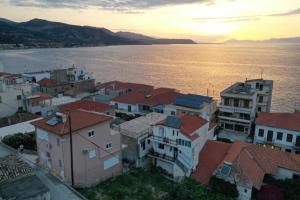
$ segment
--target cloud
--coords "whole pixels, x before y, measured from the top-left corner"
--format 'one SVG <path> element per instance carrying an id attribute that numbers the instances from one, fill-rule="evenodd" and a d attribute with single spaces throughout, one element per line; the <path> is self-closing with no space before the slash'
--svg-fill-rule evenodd
<path id="1" fill-rule="evenodd" d="M 272 16 L 276 17 L 281 16 L 287 16 L 296 15 L 300 14 L 300 8 L 286 12 L 278 13 L 267 15 L 268 16 Z"/>
<path id="2" fill-rule="evenodd" d="M 113 10 L 126 11 L 134 9 L 144 9 L 168 5 L 178 5 L 196 3 L 213 3 L 214 0 L 5 0 L 10 4 L 15 6 L 26 7 L 30 7 L 53 8 L 77 8 L 98 7 Z"/>
<path id="3" fill-rule="evenodd" d="M 261 15 L 253 15 L 249 16 L 243 16 L 227 17 L 219 17 L 213 18 L 215 17 L 207 18 L 194 18 L 195 21 L 202 22 L 209 22 L 207 21 L 214 22 L 222 22 L 227 23 L 234 22 L 251 21 L 261 20 L 260 19 Z"/>

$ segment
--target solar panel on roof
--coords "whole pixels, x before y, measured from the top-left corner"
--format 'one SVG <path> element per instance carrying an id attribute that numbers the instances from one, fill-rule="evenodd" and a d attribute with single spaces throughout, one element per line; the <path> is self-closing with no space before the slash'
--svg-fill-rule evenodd
<path id="1" fill-rule="evenodd" d="M 211 102 L 212 98 L 213 97 L 197 95 L 193 94 L 188 94 L 188 95 L 176 97 L 174 101 L 173 100 L 173 104 L 186 107 L 194 108 L 199 109 L 204 102 Z"/>
<path id="2" fill-rule="evenodd" d="M 168 116 L 164 124 L 167 126 L 179 129 L 181 125 L 182 121 L 181 119 L 173 116 Z"/>
<path id="3" fill-rule="evenodd" d="M 221 170 L 221 174 L 224 176 L 228 176 L 230 174 L 231 168 L 229 165 L 223 165 L 222 169 Z"/>
<path id="4" fill-rule="evenodd" d="M 52 118 L 45 123 L 49 124 L 47 125 L 54 126 L 59 123 L 59 119 L 58 121 L 57 117 L 54 117 Z"/>

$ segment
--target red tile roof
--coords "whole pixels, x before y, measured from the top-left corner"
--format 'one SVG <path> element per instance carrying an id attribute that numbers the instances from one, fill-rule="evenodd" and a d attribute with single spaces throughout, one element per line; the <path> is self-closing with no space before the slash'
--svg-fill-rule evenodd
<path id="1" fill-rule="evenodd" d="M 190 139 L 193 140 L 197 139 L 199 136 L 198 134 L 194 134 L 194 132 L 209 122 L 201 117 L 185 114 L 179 114 L 175 117 L 181 119 L 180 132 Z M 160 122 L 157 124 L 160 125 L 166 126 L 165 124 L 166 120 L 164 120 Z"/>
<path id="2" fill-rule="evenodd" d="M 57 80 L 45 78 L 39 81 L 38 82 L 39 85 L 43 87 L 52 87 L 67 84 L 65 83 Z"/>
<path id="3" fill-rule="evenodd" d="M 192 177 L 203 184 L 204 184 L 208 185 L 209 183 L 210 178 L 213 174 L 214 172 L 223 160 L 226 155 L 227 151 L 231 148 L 231 144 L 215 141 L 207 141 L 205 145 L 199 155 L 199 163 L 195 171 L 192 175 Z"/>
<path id="4" fill-rule="evenodd" d="M 184 94 L 179 93 L 173 89 L 165 88 L 159 88 L 154 90 L 150 93 L 149 94 L 145 94 L 141 92 L 130 92 L 121 96 L 114 98 L 113 101 L 130 104 L 139 104 L 143 105 L 152 106 L 163 104 L 165 105 L 168 104 L 172 103 L 172 102 L 177 96 L 181 96 Z"/>
<path id="5" fill-rule="evenodd" d="M 230 146 L 230 148 L 220 147 L 219 142 L 215 141 L 209 141 L 209 143 L 205 145 L 199 155 L 199 163 L 197 169 L 193 175 L 196 179 L 205 184 L 207 184 L 210 178 L 213 173 L 211 171 L 224 163 L 228 164 L 232 163 L 232 173 L 238 175 L 240 182 L 248 182 L 252 183 L 255 188 L 259 190 L 262 185 L 263 179 L 266 174 L 276 175 L 278 168 L 282 168 L 300 172 L 300 156 L 295 154 L 273 149 L 270 148 L 242 142 L 238 141 L 232 144 L 226 144 Z M 205 167 L 206 163 L 210 163 L 209 164 L 208 168 Z"/>
<path id="6" fill-rule="evenodd" d="M 53 98 L 53 97 L 47 94 L 44 94 L 43 93 L 33 96 L 27 98 L 28 101 L 32 103 L 37 103 L 45 100 L 49 100 Z"/>
<path id="7" fill-rule="evenodd" d="M 262 125 L 271 127 L 276 128 L 288 129 L 289 130 L 300 131 L 300 112 L 298 111 L 293 112 L 295 113 L 261 113 L 259 114 L 257 119 L 256 120 L 256 124 L 258 125 Z"/>
<path id="8" fill-rule="evenodd" d="M 132 83 L 116 81 L 111 81 L 99 85 L 98 88 L 99 89 L 103 89 L 117 91 L 121 90 L 130 89 L 132 91 L 139 91 L 146 90 L 150 92 L 152 89 L 153 91 L 153 86 L 149 85 L 136 83 Z"/>
<path id="9" fill-rule="evenodd" d="M 108 121 L 112 119 L 112 117 L 93 112 L 81 110 L 74 110 L 69 113 L 70 117 L 71 115 L 71 120 L 72 132 L 78 131 L 78 130 L 92 126 Z M 54 116 L 46 118 L 36 121 L 32 122 L 33 125 L 37 127 L 45 130 L 58 135 L 62 135 L 69 134 L 69 121 L 68 116 L 65 124 L 61 122 L 53 126 L 47 124 L 47 121 L 51 119 Z"/>
<path id="10" fill-rule="evenodd" d="M 73 102 L 59 106 L 59 108 L 60 112 L 64 112 L 72 110 L 76 110 L 81 109 L 91 111 L 101 112 L 105 112 L 113 107 L 110 106 L 110 105 L 103 103 L 86 100 L 81 100 L 79 101 Z"/>

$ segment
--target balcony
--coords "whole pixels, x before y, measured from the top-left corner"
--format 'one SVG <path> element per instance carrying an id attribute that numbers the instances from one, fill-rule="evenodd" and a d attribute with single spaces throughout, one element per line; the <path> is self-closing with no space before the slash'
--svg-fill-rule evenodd
<path id="1" fill-rule="evenodd" d="M 158 159 L 166 161 L 171 163 L 175 163 L 176 159 L 175 157 L 171 157 L 164 154 L 159 154 L 161 153 L 156 152 L 152 149 L 148 152 L 148 156 L 155 158 L 159 158 Z"/>
<path id="2" fill-rule="evenodd" d="M 251 108 L 252 110 L 251 106 L 250 108 L 237 107 L 231 106 L 219 105 L 219 109 L 221 112 L 225 112 L 238 113 L 243 113 L 250 114 L 251 112 Z"/>
<path id="3" fill-rule="evenodd" d="M 157 136 L 151 135 L 150 138 L 151 139 L 154 141 L 168 145 L 177 146 L 177 141 L 175 140 L 169 139 L 171 138 Z"/>

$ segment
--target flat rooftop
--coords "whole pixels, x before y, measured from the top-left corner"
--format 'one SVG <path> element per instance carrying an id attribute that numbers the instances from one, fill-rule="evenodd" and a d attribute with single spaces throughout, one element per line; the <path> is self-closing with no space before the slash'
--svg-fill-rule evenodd
<path id="1" fill-rule="evenodd" d="M 120 130 L 121 134 L 134 138 L 137 138 L 148 132 L 152 125 L 154 125 L 163 120 L 166 119 L 167 116 L 163 114 L 152 112 L 154 113 L 150 113 L 145 116 L 139 117 L 130 121 L 123 123 L 120 126 Z"/>
<path id="2" fill-rule="evenodd" d="M 229 95 L 233 94 L 231 95 L 238 95 L 251 96 L 255 94 L 255 90 L 254 92 L 252 88 L 251 90 L 251 86 L 244 83 L 243 83 L 240 82 L 236 83 L 226 89 L 221 92 L 221 95 L 229 94 Z"/>

